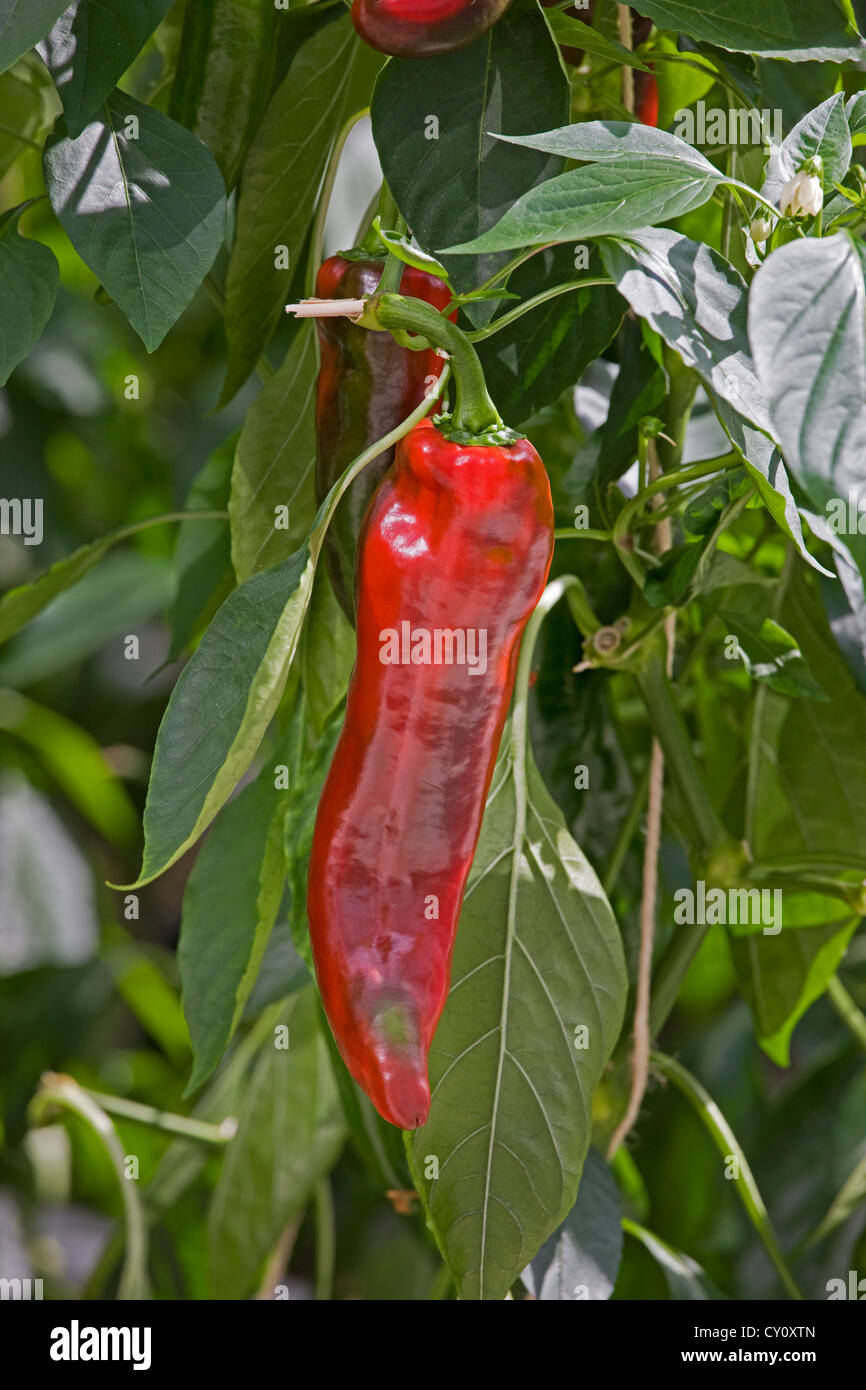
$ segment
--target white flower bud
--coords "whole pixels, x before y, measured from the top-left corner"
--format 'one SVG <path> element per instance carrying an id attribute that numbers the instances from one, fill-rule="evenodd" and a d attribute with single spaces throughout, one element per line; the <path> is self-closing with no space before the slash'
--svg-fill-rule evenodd
<path id="1" fill-rule="evenodd" d="M 753 243 L 762 245 L 765 244 L 772 232 L 772 227 L 768 219 L 760 215 L 752 221 L 749 230 Z"/>
<path id="2" fill-rule="evenodd" d="M 781 191 L 779 199 L 780 210 L 784 215 L 796 217 L 816 216 L 823 206 L 823 194 L 821 180 L 815 175 L 801 170 L 785 183 Z"/>

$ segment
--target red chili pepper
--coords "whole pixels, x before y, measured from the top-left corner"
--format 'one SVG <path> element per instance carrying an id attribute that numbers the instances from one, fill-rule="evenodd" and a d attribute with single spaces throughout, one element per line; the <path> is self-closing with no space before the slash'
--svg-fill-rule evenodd
<path id="1" fill-rule="evenodd" d="M 520 635 L 544 588 L 552 551 L 552 508 L 547 474 L 527 439 L 506 447 L 455 444 L 427 419 L 399 443 L 395 467 L 375 495 L 359 544 L 357 583 L 358 657 L 348 696 L 345 723 L 320 800 L 310 862 L 308 910 L 314 961 L 325 1010 L 346 1065 L 385 1118 L 406 1130 L 425 1123 L 429 1109 L 427 1054 L 447 996 L 457 921 L 513 685 Z"/>
<path id="2" fill-rule="evenodd" d="M 422 402 L 427 386 L 441 374 L 445 361 L 433 351 L 413 351 L 398 345 L 390 333 L 364 330 L 347 318 L 317 319 L 321 360 L 316 397 L 316 499 L 319 504 L 350 462 L 366 448 L 398 426 Z M 337 598 L 350 620 L 354 622 L 354 558 L 362 520 L 376 486 L 393 461 L 394 449 L 384 452 L 358 477 L 342 500 L 326 536 L 325 551 L 329 575 Z M 360 251 L 334 255 L 323 263 L 316 279 L 316 297 L 361 299 L 377 290 L 385 260 Z M 407 265 L 402 273 L 401 291 L 443 310 L 453 296 L 443 279 Z"/>
<path id="3" fill-rule="evenodd" d="M 430 1108 L 427 1053 L 446 1000 L 456 927 L 514 681 L 520 637 L 544 589 L 553 549 L 553 514 L 548 477 L 532 444 L 504 429 L 488 399 L 474 351 L 450 325 L 426 308 L 427 323 L 437 318 L 452 361 L 457 390 L 454 415 L 420 423 L 398 444 L 395 465 L 374 496 L 360 538 L 356 576 L 357 660 L 348 694 L 345 723 L 320 800 L 312 845 L 307 906 L 313 954 L 324 1007 L 345 1064 L 387 1121 L 409 1130 L 425 1122 Z M 391 325 L 430 335 L 420 307 L 397 296 L 383 296 L 377 322 L 388 324 L 385 309 L 396 305 Z"/>
<path id="4" fill-rule="evenodd" d="M 489 29 L 501 17 L 511 0 L 353 0 L 352 19 L 359 36 L 373 48 L 393 56 L 406 57 L 429 57 L 449 52 L 471 42 Z"/>
<path id="5" fill-rule="evenodd" d="M 659 102 L 657 82 L 654 74 L 637 71 L 635 75 L 635 113 L 639 120 L 646 125 L 656 127 L 658 123 Z"/>

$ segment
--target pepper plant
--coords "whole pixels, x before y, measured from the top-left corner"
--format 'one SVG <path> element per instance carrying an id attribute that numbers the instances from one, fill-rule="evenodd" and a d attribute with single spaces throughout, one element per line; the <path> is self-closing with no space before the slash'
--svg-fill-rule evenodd
<path id="1" fill-rule="evenodd" d="M 423 0 L 72 0 L 0 1 L 0 423 L 3 473 L 0 632 L 0 982 L 4 1131 L 0 1169 L 29 1263 L 54 1297 L 172 1298 L 579 1299 L 834 1298 L 866 1264 L 866 342 L 866 9 L 856 0 L 803 8 L 744 0 L 596 2 Z M 89 1206 L 102 1231 L 99 1258 L 53 1266 L 32 1239 L 53 1197 Z"/>

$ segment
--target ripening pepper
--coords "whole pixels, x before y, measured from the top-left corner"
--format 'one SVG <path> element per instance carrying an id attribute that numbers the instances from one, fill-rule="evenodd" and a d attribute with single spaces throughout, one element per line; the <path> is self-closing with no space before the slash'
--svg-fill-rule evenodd
<path id="1" fill-rule="evenodd" d="M 441 374 L 445 361 L 433 351 L 412 351 L 397 344 L 390 333 L 364 330 L 347 318 L 316 319 L 321 352 L 316 402 L 316 500 L 318 505 L 351 461 L 370 445 L 398 426 L 422 401 L 427 386 Z M 343 498 L 325 539 L 327 569 L 336 595 L 349 620 L 354 623 L 354 560 L 358 536 L 366 509 L 378 483 L 393 461 L 394 449 L 384 452 L 357 478 Z M 317 298 L 361 299 L 377 290 L 385 261 L 372 254 L 352 252 L 331 256 L 320 268 L 316 283 Z M 402 272 L 401 291 L 443 310 L 452 296 L 444 280 L 409 265 Z"/>
<path id="2" fill-rule="evenodd" d="M 477 430 L 470 408 L 461 410 L 459 364 L 452 352 L 458 394 L 453 417 L 422 420 L 397 446 L 395 463 L 374 496 L 361 533 L 356 574 L 357 659 L 347 698 L 345 722 L 320 799 L 312 844 L 307 903 L 313 956 L 324 1008 L 346 1066 L 385 1118 L 406 1130 L 424 1124 L 431 1104 L 426 1057 L 446 999 L 458 918 L 514 681 L 520 638 L 545 586 L 553 548 L 553 513 L 547 473 L 530 441 L 503 430 Z"/>
<path id="3" fill-rule="evenodd" d="M 388 55 L 411 58 L 425 58 L 452 51 L 471 42 L 489 29 L 501 17 L 511 0 L 352 0 L 352 19 L 359 36 L 370 46 Z"/>

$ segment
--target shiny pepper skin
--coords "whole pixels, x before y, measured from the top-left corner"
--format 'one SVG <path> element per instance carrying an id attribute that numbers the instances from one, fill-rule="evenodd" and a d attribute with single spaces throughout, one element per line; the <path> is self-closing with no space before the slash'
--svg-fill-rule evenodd
<path id="1" fill-rule="evenodd" d="M 390 333 L 364 330 L 345 318 L 317 319 L 321 358 L 316 401 L 316 500 L 318 505 L 354 457 L 400 424 L 422 402 L 426 387 L 439 377 L 445 361 L 432 350 L 416 352 L 398 345 Z M 346 615 L 354 622 L 354 556 L 363 517 L 377 484 L 394 459 L 393 449 L 382 454 L 361 473 L 344 496 L 326 536 L 326 562 L 334 591 Z M 385 263 L 374 258 L 351 259 L 336 254 L 321 265 L 316 282 L 316 297 L 359 299 L 375 291 Z M 442 279 L 407 265 L 402 277 L 401 292 L 444 310 L 452 295 Z"/>
<path id="2" fill-rule="evenodd" d="M 428 419 L 399 442 L 395 465 L 377 490 L 362 531 L 357 564 L 357 660 L 348 695 L 345 722 L 318 807 L 309 871 L 308 910 L 312 949 L 324 1007 L 345 1064 L 385 1119 L 407 1130 L 424 1124 L 430 1108 L 427 1054 L 447 996 L 457 922 L 514 681 L 520 637 L 546 583 L 553 545 L 553 513 L 548 479 L 539 456 L 526 438 L 506 447 L 453 443 Z M 437 654 L 436 631 L 465 634 L 467 661 L 447 664 L 447 636 Z"/>
<path id="3" fill-rule="evenodd" d="M 359 36 L 370 46 L 388 55 L 410 58 L 422 58 L 450 52 L 471 42 L 485 32 L 498 20 L 508 7 L 510 0 L 352 0 L 352 19 Z"/>

